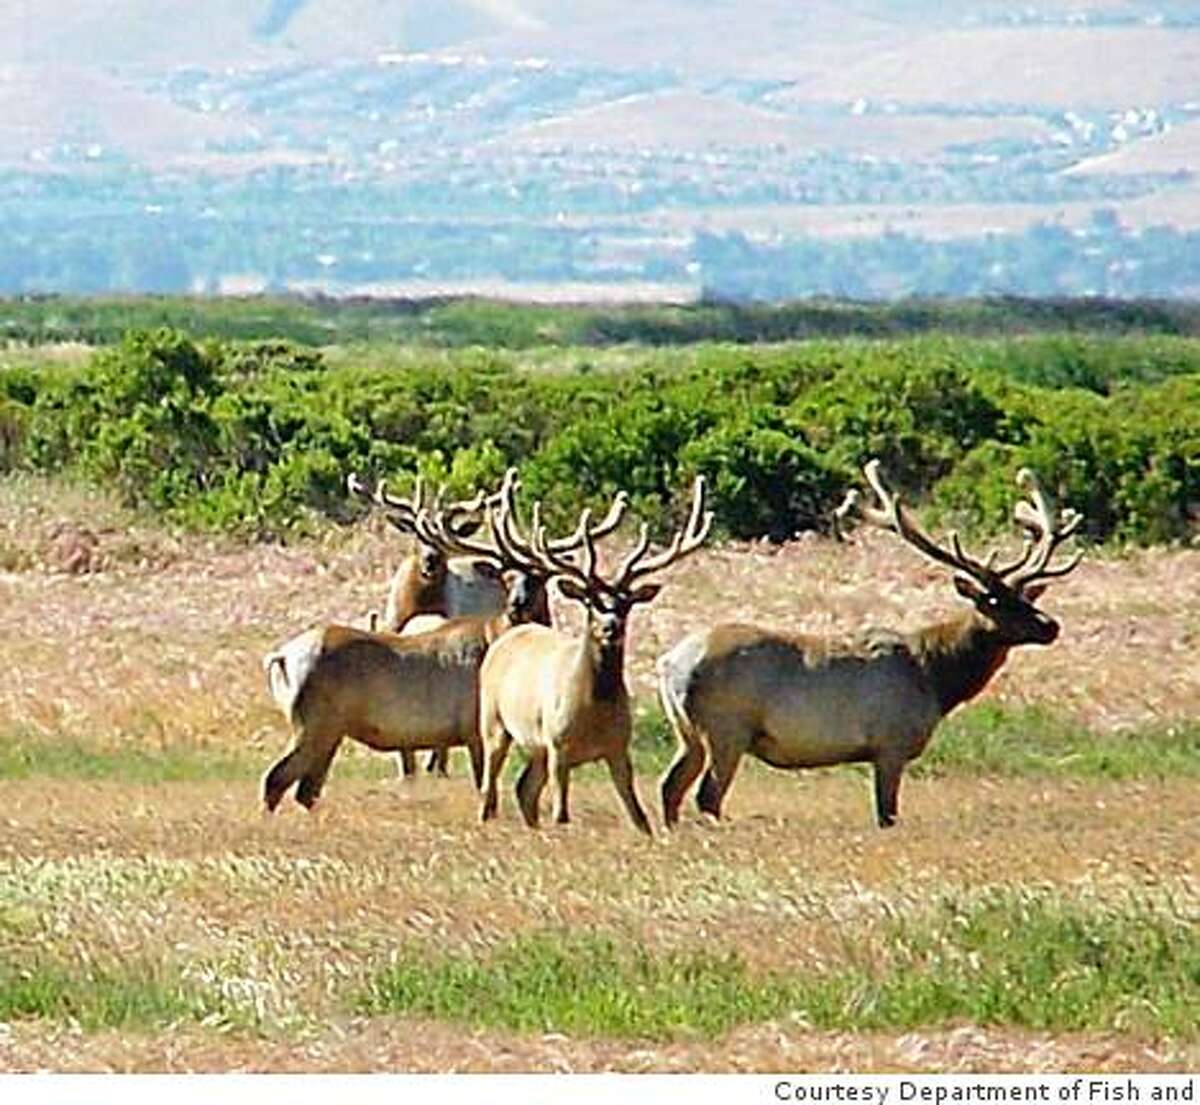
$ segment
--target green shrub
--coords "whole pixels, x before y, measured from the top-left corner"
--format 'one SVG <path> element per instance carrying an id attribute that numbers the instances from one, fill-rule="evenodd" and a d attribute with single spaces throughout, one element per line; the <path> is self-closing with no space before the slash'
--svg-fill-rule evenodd
<path id="1" fill-rule="evenodd" d="M 1010 445 L 990 441 L 977 446 L 935 489 L 936 506 L 986 530 L 1006 527 L 1016 495 L 1014 480 L 1019 467 L 1032 467 L 1052 496 L 1084 513 L 1084 533 L 1092 539 L 1152 543 L 1185 538 L 1195 531 L 1200 500 L 1200 377 L 1183 376 L 1145 388 L 1121 390 L 1109 398 L 1079 390 L 1027 393 L 1022 400 L 1029 418 L 1025 441 Z"/>
<path id="2" fill-rule="evenodd" d="M 686 446 L 712 426 L 717 416 L 716 409 L 699 401 L 696 393 L 680 388 L 660 391 L 647 386 L 605 411 L 568 423 L 521 467 L 528 494 L 544 501 L 549 519 L 560 524 L 574 521 L 582 504 L 600 505 L 621 489 L 628 491 L 633 511 L 660 533 L 670 529 L 675 517 L 670 508 L 687 495 L 681 486 L 680 457 Z"/>
<path id="3" fill-rule="evenodd" d="M 791 407 L 792 422 L 802 429 L 809 445 L 823 454 L 831 469 L 857 472 L 868 459 L 878 457 L 897 488 L 919 493 L 930 487 L 976 445 L 1006 432 L 1005 413 L 953 357 L 944 342 L 879 346 L 875 355 L 856 362 L 814 387 Z"/>
<path id="4" fill-rule="evenodd" d="M 708 478 L 710 508 L 721 518 L 724 530 L 735 537 L 748 539 L 766 536 L 774 541 L 785 541 L 802 529 L 824 529 L 845 483 L 846 476 L 831 469 L 825 458 L 810 447 L 769 408 L 759 408 L 735 421 L 725 422 L 685 446 L 679 457 L 684 474 L 703 474 Z"/>
<path id="5" fill-rule="evenodd" d="M 1050 338 L 1011 342 L 926 338 L 884 342 L 834 341 L 759 347 L 709 344 L 685 349 L 626 349 L 589 357 L 585 370 L 540 370 L 548 362 L 472 346 L 449 354 L 410 347 L 393 356 L 327 363 L 321 353 L 283 341 L 197 343 L 176 330 L 133 331 L 83 365 L 15 366 L 0 371 L 0 467 L 64 471 L 117 488 L 128 503 L 151 508 L 184 525 L 262 536 L 286 535 L 321 515 L 344 521 L 367 509 L 344 494 L 344 476 L 353 469 L 404 489 L 418 473 L 462 496 L 497 482 L 507 465 L 519 464 L 526 495 L 543 500 L 548 525 L 573 525 L 583 505 L 603 509 L 619 488 L 629 492 L 633 512 L 660 537 L 681 522 L 694 474 L 706 475 L 718 533 L 783 539 L 800 529 L 824 527 L 831 510 L 870 457 L 880 457 L 894 487 L 962 523 L 985 531 L 1009 528 L 1018 468 L 1032 466 L 1052 493 L 1084 514 L 1089 538 L 1142 542 L 1186 539 L 1195 533 L 1200 512 L 1200 373 L 1190 371 L 1197 348 L 1181 339 Z M 1046 387 L 1028 382 L 1044 354 L 1043 379 L 1088 386 Z M 483 327 L 496 307 L 459 305 Z M 568 322 L 549 313 L 529 316 L 541 327 Z"/>

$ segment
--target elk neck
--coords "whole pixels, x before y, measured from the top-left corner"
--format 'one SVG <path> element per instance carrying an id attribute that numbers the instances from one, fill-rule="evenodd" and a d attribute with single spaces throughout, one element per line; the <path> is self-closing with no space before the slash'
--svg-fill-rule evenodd
<path id="1" fill-rule="evenodd" d="M 614 640 L 601 641 L 592 631 L 590 622 L 581 642 L 580 659 L 581 674 L 591 683 L 591 698 L 596 701 L 610 701 L 625 693 L 623 672 L 624 664 L 625 642 L 623 633 Z"/>
<path id="2" fill-rule="evenodd" d="M 911 652 L 934 690 L 943 716 L 956 706 L 971 699 L 981 692 L 1004 662 L 1011 645 L 1003 640 L 999 632 L 991 622 L 971 611 L 951 620 L 928 626 L 914 634 L 911 640 Z"/>

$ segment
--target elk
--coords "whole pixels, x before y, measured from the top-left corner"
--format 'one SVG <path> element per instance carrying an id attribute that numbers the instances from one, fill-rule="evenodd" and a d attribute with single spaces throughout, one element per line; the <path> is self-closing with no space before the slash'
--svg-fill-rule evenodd
<path id="1" fill-rule="evenodd" d="M 426 510 L 419 511 L 414 520 L 414 530 L 422 545 L 439 549 L 446 553 L 459 553 L 486 564 L 515 573 L 515 586 L 529 588 L 528 609 L 520 620 L 551 626 L 547 584 L 550 577 L 543 565 L 528 553 L 527 545 L 522 539 L 512 492 L 517 486 L 515 469 L 509 469 L 501 493 L 486 502 L 495 544 L 490 545 L 474 540 L 460 527 L 453 529 L 440 522 L 435 528 Z M 626 492 L 618 491 L 605 518 L 587 530 L 592 540 L 608 535 L 618 527 L 629 504 Z M 427 632 L 449 619 L 433 614 L 422 614 L 411 618 L 402 631 L 402 635 Z M 449 747 L 442 747 L 430 752 L 426 770 L 446 775 Z M 567 553 L 578 550 L 584 538 L 578 531 L 569 537 L 548 542 L 554 552 Z M 401 777 L 412 777 L 415 773 L 414 753 L 408 749 L 398 752 Z M 507 503 L 507 508 L 497 515 L 493 508 L 495 500 Z M 540 515 L 540 502 L 535 502 L 532 509 L 536 525 Z"/>
<path id="2" fill-rule="evenodd" d="M 539 824 L 539 798 L 550 776 L 556 783 L 556 822 L 569 822 L 569 772 L 580 764 L 603 759 L 630 818 L 641 832 L 651 835 L 650 824 L 635 792 L 629 746 L 632 729 L 631 703 L 623 672 L 627 621 L 634 606 L 654 600 L 662 585 L 642 581 L 700 548 L 712 524 L 712 513 L 703 514 L 704 480 L 697 478 L 688 522 L 664 551 L 648 557 L 648 529 L 644 524 L 635 546 L 608 580 L 597 573 L 595 548 L 589 532 L 589 511 L 583 510 L 577 532 L 583 535 L 583 565 L 578 566 L 551 547 L 535 517 L 532 540 L 522 546 L 526 555 L 557 576 L 561 594 L 583 606 L 587 617 L 583 636 L 572 637 L 542 625 L 526 624 L 513 628 L 496 641 L 484 659 L 480 677 L 480 732 L 485 752 L 485 778 L 481 820 L 494 819 L 498 805 L 497 783 L 511 745 L 516 742 L 529 756 L 515 789 L 524 822 L 532 828 Z"/>
<path id="3" fill-rule="evenodd" d="M 382 614 L 375 608 L 368 613 L 368 629 L 409 635 L 427 632 L 455 616 L 497 614 L 505 608 L 504 582 L 492 559 L 475 556 L 450 558 L 445 548 L 423 538 L 417 531 L 417 517 L 425 505 L 424 481 L 418 475 L 410 501 L 390 494 L 382 478 L 371 491 L 356 472 L 347 476 L 347 491 L 382 508 L 389 523 L 417 540 L 415 548 L 393 573 Z M 455 537 L 467 535 L 479 527 L 485 499 L 481 496 L 449 505 L 454 521 L 446 527 Z M 416 771 L 414 752 L 405 748 L 397 753 L 397 767 L 400 778 L 412 778 Z M 431 751 L 426 769 L 443 775 L 447 773 L 448 749 L 443 747 Z M 532 615 L 548 621 L 548 606 Z"/>
<path id="4" fill-rule="evenodd" d="M 854 490 L 837 513 L 842 517 L 859 507 L 866 522 L 890 530 L 933 561 L 953 568 L 956 591 L 974 607 L 955 617 L 906 633 L 874 629 L 851 641 L 784 633 L 745 624 L 722 624 L 687 636 L 657 661 L 660 700 L 679 742 L 679 753 L 660 787 L 666 826 L 675 826 L 684 794 L 704 769 L 696 803 L 702 812 L 717 817 L 741 759 L 747 753 L 774 767 L 794 769 L 863 761 L 873 764 L 876 817 L 880 828 L 896 823 L 899 785 L 905 765 L 921 755 L 941 717 L 982 690 L 1016 645 L 1053 643 L 1060 625 L 1033 605 L 1049 580 L 1068 575 L 1080 562 L 1082 552 L 1053 567 L 1050 560 L 1060 545 L 1076 531 L 1083 517 L 1072 509 L 1056 513 L 1033 473 L 1023 468 L 1017 481 L 1030 495 L 1015 506 L 1015 520 L 1027 530 L 1024 548 L 1015 562 L 997 567 L 995 552 L 982 562 L 966 554 L 956 533 L 945 548 L 923 533 L 899 499 L 885 487 L 877 459 L 864 468 L 879 505 L 863 508 Z"/>
<path id="5" fill-rule="evenodd" d="M 440 615 L 444 618 L 466 615 L 491 615 L 503 610 L 506 600 L 503 580 L 492 559 L 477 556 L 449 558 L 444 549 L 425 540 L 417 531 L 416 516 L 425 507 L 424 483 L 418 476 L 412 498 L 406 500 L 389 493 L 381 479 L 372 492 L 355 472 L 347 478 L 348 491 L 382 508 L 389 523 L 399 530 L 416 538 L 416 547 L 396 570 L 390 582 L 381 627 L 377 616 L 372 618 L 372 625 L 394 633 L 402 632 L 410 620 L 422 615 Z M 448 525 L 452 537 L 466 537 L 480 526 L 486 499 L 480 494 L 474 499 L 451 504 L 446 508 L 453 516 Z M 422 631 L 437 623 L 424 621 Z M 434 509 L 442 509 L 435 500 Z M 544 614 L 548 621 L 548 604 Z"/>
<path id="6" fill-rule="evenodd" d="M 505 610 L 489 616 L 474 615 L 451 618 L 436 630 L 409 636 L 333 624 L 308 630 L 264 658 L 269 690 L 293 727 L 293 748 L 270 768 L 263 780 L 263 801 L 271 812 L 294 783 L 297 802 L 312 810 L 340 743 L 347 736 L 377 750 L 406 752 L 467 746 L 477 789 L 482 782 L 482 747 L 478 733 L 478 684 L 480 664 L 490 644 L 507 630 L 546 609 L 546 587 L 551 573 L 509 551 L 504 538 L 515 510 L 516 472 L 510 468 L 498 497 L 498 513 L 491 514 L 496 545 L 470 541 L 471 553 L 488 558 L 498 571 L 511 571 Z M 422 509 L 413 520 L 423 539 L 444 549 L 461 549 L 467 540 L 447 519 L 446 512 Z M 623 495 L 615 501 L 608 517 L 591 529 L 550 544 L 561 555 L 616 528 L 626 504 Z"/>

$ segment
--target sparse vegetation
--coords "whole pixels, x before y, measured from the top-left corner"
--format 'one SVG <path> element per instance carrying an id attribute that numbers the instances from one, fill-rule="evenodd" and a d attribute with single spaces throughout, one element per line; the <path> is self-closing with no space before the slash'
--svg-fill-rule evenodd
<path id="1" fill-rule="evenodd" d="M 148 1030 L 165 1027 L 183 1020 L 199 1021 L 215 1011 L 202 995 L 184 983 L 177 973 L 135 963 L 70 968 L 48 963 L 6 962 L 0 957 L 0 1020 L 10 1021 L 20 1018 L 36 1018 L 59 1024 L 71 1023 L 86 1031 L 115 1028 L 119 1029 Z"/>
<path id="2" fill-rule="evenodd" d="M 795 989 L 782 981 L 753 978 L 735 953 L 715 956 L 707 953 L 653 953 L 610 937 L 533 932 L 501 946 L 484 959 L 442 956 L 430 959 L 412 952 L 378 974 L 358 1005 L 366 1013 L 414 1013 L 481 1026 L 509 1028 L 521 1032 L 564 1032 L 572 1035 L 661 1039 L 682 1035 L 717 1036 L 744 1022 L 768 1020 L 784 1013 L 795 999 Z"/>
<path id="3" fill-rule="evenodd" d="M 1200 723 L 1184 719 L 1175 724 L 1159 722 L 1132 729 L 1098 731 L 1055 713 L 1043 705 L 1008 711 L 985 702 L 952 714 L 940 729 L 926 756 L 913 768 L 916 773 L 962 772 L 979 776 L 1130 779 L 1160 777 L 1186 778 L 1200 774 Z"/>
<path id="4" fill-rule="evenodd" d="M 946 895 L 930 912 L 893 917 L 867 956 L 860 949 L 847 950 L 853 966 L 842 972 L 832 970 L 803 989 L 803 1016 L 820 1026 L 908 1028 L 964 1018 L 978 1024 L 1004 1024 L 1067 1031 L 1087 1026 L 1126 1031 L 1142 1029 L 1190 1039 L 1197 1031 L 1193 1008 L 1195 988 L 1200 979 L 1200 937 L 1189 913 L 1155 906 L 1150 899 L 1131 895 L 1127 902 L 1079 902 L 1042 889 L 994 890 L 972 899 Z"/>

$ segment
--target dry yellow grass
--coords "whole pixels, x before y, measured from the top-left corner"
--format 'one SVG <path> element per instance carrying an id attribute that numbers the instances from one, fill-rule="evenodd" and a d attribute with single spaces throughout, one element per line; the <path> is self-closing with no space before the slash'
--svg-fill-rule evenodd
<path id="1" fill-rule="evenodd" d="M 178 962 L 260 1016 L 262 1036 L 202 1025 L 155 1034 L 75 1033 L 57 1024 L 19 1021 L 0 1032 L 0 1069 L 177 1070 L 797 1070 L 1179 1069 L 1197 1066 L 1200 1050 L 1131 1033 L 1058 1035 L 962 1026 L 908 1033 L 831 1034 L 791 1022 L 749 1026 L 712 1045 L 685 1041 L 656 1046 L 466 1030 L 410 1019 L 348 1017 L 336 995 L 398 945 L 477 949 L 548 927 L 607 930 L 656 947 L 738 950 L 754 970 L 834 959 L 843 933 L 872 946 L 888 916 L 920 909 L 940 895 L 1050 886 L 1070 897 L 1103 902 L 1168 895 L 1194 915 L 1200 910 L 1195 782 L 914 778 L 905 781 L 901 827 L 885 834 L 872 827 L 867 783 L 853 771 L 787 775 L 750 764 L 729 796 L 728 821 L 713 826 L 688 815 L 679 833 L 645 842 L 630 830 L 606 779 L 580 783 L 571 827 L 526 832 L 506 792 L 499 823 L 477 824 L 475 796 L 464 776 L 404 785 L 339 775 L 336 764 L 321 814 L 311 819 L 292 804 L 272 820 L 258 813 L 258 779 L 147 785 L 77 779 L 0 779 L 0 948 L 45 949 L 70 959 L 152 955 Z M 268 646 L 316 621 L 354 619 L 380 598 L 397 542 L 373 527 L 297 548 L 244 548 L 144 533 L 156 556 L 128 557 L 128 520 L 104 504 L 69 498 L 14 519 L 15 499 L 0 497 L 0 532 L 26 550 L 25 569 L 0 575 L 0 727 L 120 746 L 251 750 L 264 769 L 288 741 L 264 689 L 259 660 Z M 1154 550 L 1119 559 L 1092 558 L 1043 602 L 1065 625 L 1054 648 L 1018 650 L 987 693 L 1008 704 L 1045 703 L 1102 730 L 1200 714 L 1200 670 L 1192 659 L 1200 622 L 1200 550 Z M 846 548 L 815 538 L 779 548 L 732 546 L 709 550 L 677 568 L 659 600 L 634 620 L 630 671 L 638 698 L 650 700 L 653 658 L 691 628 L 716 619 L 749 618 L 814 631 L 851 629 L 869 622 L 911 626 L 955 608 L 945 576 L 881 535 Z M 54 560 L 52 530 L 62 522 L 94 535 L 94 570 L 70 573 Z M 656 808 L 655 781 L 640 779 L 642 798 Z"/>
<path id="2" fill-rule="evenodd" d="M 335 999 L 339 988 L 397 945 L 482 949 L 521 932 L 555 929 L 611 931 L 654 947 L 737 949 L 754 969 L 819 965 L 840 958 L 847 936 L 869 957 L 886 920 L 948 894 L 966 898 L 998 888 L 1054 887 L 1077 900 L 1109 902 L 1167 894 L 1194 914 L 1200 908 L 1192 784 L 1077 783 L 1061 788 L 1018 783 L 913 780 L 905 825 L 893 834 L 871 828 L 860 780 L 830 772 L 801 778 L 751 771 L 735 794 L 731 820 L 718 826 L 690 820 L 676 836 L 645 843 L 628 829 L 606 784 L 596 780 L 579 787 L 575 824 L 531 834 L 510 814 L 495 825 L 474 823 L 475 799 L 464 779 L 377 784 L 345 779 L 318 819 L 295 809 L 268 821 L 256 813 L 253 782 L 146 787 L 39 780 L 0 783 L 7 830 L 0 852 L 0 877 L 24 888 L 22 923 L 27 943 L 74 957 L 173 955 L 198 979 L 214 980 L 265 1018 L 265 1039 L 192 1028 L 155 1035 L 102 1033 L 72 1040 L 67 1054 L 60 1025 L 18 1024 L 0 1038 L 0 1067 L 75 1069 L 476 1069 L 776 1070 L 797 1069 L 1138 1069 L 1195 1065 L 1200 1049 L 1132 1034 L 1040 1034 L 973 1026 L 864 1036 L 814 1031 L 791 1021 L 746 1027 L 716 1045 L 682 1042 L 654 1046 L 461 1030 L 420 1022 L 348 1018 Z"/>

